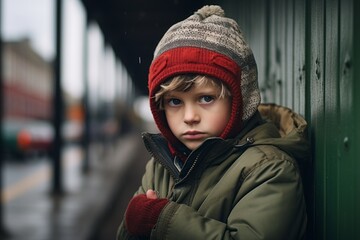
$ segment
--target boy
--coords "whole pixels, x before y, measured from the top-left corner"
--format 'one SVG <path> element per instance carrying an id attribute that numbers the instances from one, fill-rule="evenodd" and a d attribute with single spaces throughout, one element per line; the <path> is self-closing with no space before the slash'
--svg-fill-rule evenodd
<path id="1" fill-rule="evenodd" d="M 151 110 L 161 134 L 143 134 L 144 143 L 153 157 L 148 163 L 139 189 L 128 205 L 124 220 L 119 228 L 118 239 L 262 239 L 300 239 L 304 237 L 306 226 L 306 214 L 301 179 L 295 158 L 301 162 L 308 154 L 308 146 L 303 135 L 307 123 L 302 118 L 288 109 L 272 105 L 261 105 L 257 79 L 256 64 L 251 50 L 245 42 L 236 22 L 224 16 L 223 10 L 217 6 L 205 6 L 187 19 L 172 26 L 165 34 L 156 48 L 149 74 L 149 93 Z"/>

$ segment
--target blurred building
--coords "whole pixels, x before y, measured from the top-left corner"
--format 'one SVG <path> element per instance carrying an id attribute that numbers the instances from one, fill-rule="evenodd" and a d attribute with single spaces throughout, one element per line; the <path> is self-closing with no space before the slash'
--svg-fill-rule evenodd
<path id="1" fill-rule="evenodd" d="M 3 76 L 4 112 L 4 118 L 17 118 L 50 120 L 52 115 L 51 107 L 52 97 L 52 87 L 53 75 L 52 64 L 41 57 L 32 47 L 28 39 L 24 39 L 17 41 L 3 42 Z"/>

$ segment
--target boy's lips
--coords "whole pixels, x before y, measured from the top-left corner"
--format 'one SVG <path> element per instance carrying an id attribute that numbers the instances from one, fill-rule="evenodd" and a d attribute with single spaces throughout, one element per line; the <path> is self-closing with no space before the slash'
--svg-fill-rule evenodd
<path id="1" fill-rule="evenodd" d="M 205 137 L 206 134 L 203 132 L 198 131 L 194 130 L 190 130 L 192 131 L 187 131 L 182 135 L 184 139 L 193 140 L 201 139 Z"/>

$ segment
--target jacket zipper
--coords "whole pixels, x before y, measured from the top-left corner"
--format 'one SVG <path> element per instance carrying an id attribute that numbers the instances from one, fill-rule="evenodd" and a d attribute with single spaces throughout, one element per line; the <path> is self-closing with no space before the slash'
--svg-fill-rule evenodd
<path id="1" fill-rule="evenodd" d="M 191 166 L 188 171 L 187 171 L 185 176 L 181 178 L 177 184 L 179 184 L 185 181 L 190 174 L 193 170 L 197 164 L 198 161 L 202 153 L 210 147 L 208 146 L 204 146 L 199 153 L 198 152 Z M 188 161 L 191 157 L 192 153 L 187 160 Z"/>

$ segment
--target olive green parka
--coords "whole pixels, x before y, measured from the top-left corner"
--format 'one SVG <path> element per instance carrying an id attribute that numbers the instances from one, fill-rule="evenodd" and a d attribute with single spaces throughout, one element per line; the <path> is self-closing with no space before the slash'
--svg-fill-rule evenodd
<path id="1" fill-rule="evenodd" d="M 309 147 L 304 135 L 306 124 L 305 120 L 290 109 L 270 104 L 266 105 L 261 104 L 256 114 L 247 122 L 239 136 L 235 139 L 209 138 L 199 147 L 191 153 L 183 167 L 177 159 L 173 159 L 167 148 L 166 140 L 160 135 L 144 134 L 143 137 L 146 147 L 153 156 L 147 164 L 145 173 L 142 180 L 142 184 L 136 194 L 145 193 L 149 188 L 157 191 L 160 198 L 166 198 L 170 200 L 161 213 L 149 239 L 189 240 L 212 239 L 237 239 L 241 240 L 260 239 L 288 240 L 304 238 L 307 219 L 303 188 L 298 164 L 309 159 Z M 119 227 L 117 239 L 121 240 L 130 239 L 147 239 L 128 235 L 123 221 Z"/>

